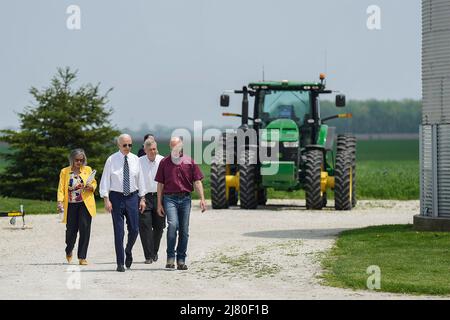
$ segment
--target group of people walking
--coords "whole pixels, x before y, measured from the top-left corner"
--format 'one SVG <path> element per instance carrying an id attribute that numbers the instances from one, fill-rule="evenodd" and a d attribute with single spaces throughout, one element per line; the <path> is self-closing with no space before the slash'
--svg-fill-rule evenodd
<path id="1" fill-rule="evenodd" d="M 137 155 L 131 153 L 132 145 L 132 137 L 125 133 L 117 138 L 118 151 L 107 158 L 99 186 L 100 197 L 104 200 L 105 210 L 111 214 L 113 224 L 117 271 L 122 272 L 132 267 L 133 259 L 132 249 L 139 235 L 141 239 L 146 265 L 157 261 L 161 238 L 167 222 L 167 255 L 166 268 L 175 268 L 175 263 L 178 270 L 187 270 L 186 256 L 189 234 L 189 222 L 191 207 L 191 192 L 195 189 L 200 197 L 200 207 L 202 212 L 207 211 L 202 182 L 203 175 L 198 165 L 188 156 L 183 153 L 183 143 L 181 137 L 172 137 L 170 141 L 170 155 L 164 157 L 158 153 L 157 143 L 153 135 L 146 135 L 143 147 Z M 79 232 L 78 253 L 79 265 L 87 265 L 87 254 L 90 236 L 92 219 L 96 214 L 96 205 L 94 193 L 97 188 L 97 183 L 94 176 L 93 169 L 88 166 L 85 152 L 81 149 L 74 149 L 69 156 L 69 166 L 61 170 L 57 196 L 58 209 L 65 214 L 63 220 L 66 224 L 66 258 L 69 264 L 72 260 L 74 247 Z M 126 245 L 124 249 L 125 223 L 128 231 Z"/>

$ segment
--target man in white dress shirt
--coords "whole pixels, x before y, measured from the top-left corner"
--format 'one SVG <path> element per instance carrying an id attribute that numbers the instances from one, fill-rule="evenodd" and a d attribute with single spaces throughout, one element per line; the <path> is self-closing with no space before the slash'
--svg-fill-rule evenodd
<path id="1" fill-rule="evenodd" d="M 145 155 L 139 158 L 141 169 L 145 178 L 145 188 L 147 192 L 145 196 L 146 200 L 146 208 L 143 214 L 140 215 L 139 222 L 139 231 L 144 253 L 146 265 L 158 261 L 158 252 L 164 228 L 165 228 L 165 218 L 157 214 L 157 183 L 154 179 L 156 175 L 160 162 L 164 157 L 158 154 L 157 143 L 154 138 L 145 140 L 143 148 L 145 153 Z"/>
<path id="2" fill-rule="evenodd" d="M 118 143 L 119 151 L 111 155 L 106 161 L 103 172 L 100 185 L 100 195 L 104 200 L 105 208 L 112 216 L 114 231 L 117 271 L 121 272 L 125 272 L 124 261 L 127 268 L 130 268 L 133 261 L 132 254 L 132 249 L 139 233 L 139 211 L 142 213 L 145 209 L 145 194 L 146 194 L 144 177 L 142 173 L 138 157 L 130 152 L 132 147 L 132 138 L 127 134 L 121 134 L 118 139 Z M 126 218 L 128 233 L 127 244 L 124 251 L 123 243 L 124 234 L 124 218 Z"/>

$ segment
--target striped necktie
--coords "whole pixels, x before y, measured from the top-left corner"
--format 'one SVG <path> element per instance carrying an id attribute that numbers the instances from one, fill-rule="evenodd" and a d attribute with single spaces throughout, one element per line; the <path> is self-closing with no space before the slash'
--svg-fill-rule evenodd
<path id="1" fill-rule="evenodd" d="M 123 178 L 123 193 L 126 197 L 127 196 L 130 194 L 130 181 L 129 166 L 127 156 L 125 155 L 124 159 Z"/>

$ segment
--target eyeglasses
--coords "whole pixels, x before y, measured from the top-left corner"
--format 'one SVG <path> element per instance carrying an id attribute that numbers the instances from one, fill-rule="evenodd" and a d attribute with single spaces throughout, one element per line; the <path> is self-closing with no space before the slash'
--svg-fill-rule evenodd
<path id="1" fill-rule="evenodd" d="M 84 162 L 85 161 L 84 157 L 83 159 L 74 159 L 74 162 Z"/>
<path id="2" fill-rule="evenodd" d="M 131 148 L 132 146 L 132 144 L 123 144 L 122 147 L 124 148 L 128 147 Z"/>

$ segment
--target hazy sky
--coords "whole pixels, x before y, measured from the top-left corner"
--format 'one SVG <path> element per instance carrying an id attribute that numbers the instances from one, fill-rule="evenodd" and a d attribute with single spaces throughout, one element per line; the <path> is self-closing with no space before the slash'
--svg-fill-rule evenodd
<path id="1" fill-rule="evenodd" d="M 126 126 L 137 129 L 144 123 L 152 127 L 156 124 L 192 127 L 194 120 L 203 120 L 206 125 L 218 124 L 222 125 L 238 123 L 236 119 L 222 118 L 218 98 L 223 89 L 236 89 L 251 81 L 261 79 L 264 64 L 266 80 L 316 80 L 319 73 L 325 71 L 325 57 L 327 52 L 328 87 L 346 93 L 349 99 L 397 99 L 421 97 L 420 67 L 421 41 L 421 13 L 419 0 L 328 0 L 314 1 L 292 0 L 136 0 L 121 1 L 100 0 L 14 0 L 0 0 L 0 128 L 18 126 L 17 113 L 33 101 L 28 91 L 31 86 L 46 87 L 58 67 L 69 66 L 79 70 L 78 85 L 86 82 L 99 83 L 104 91 L 113 86 L 109 105 L 114 108 L 113 122 L 120 127 Z M 81 10 L 81 30 L 69 30 L 66 25 L 68 5 L 77 4 Z M 381 7 L 381 30 L 368 30 L 366 23 L 369 15 L 365 12 L 370 4 Z M 229 111 L 239 111 L 240 98 L 235 96 Z"/>

